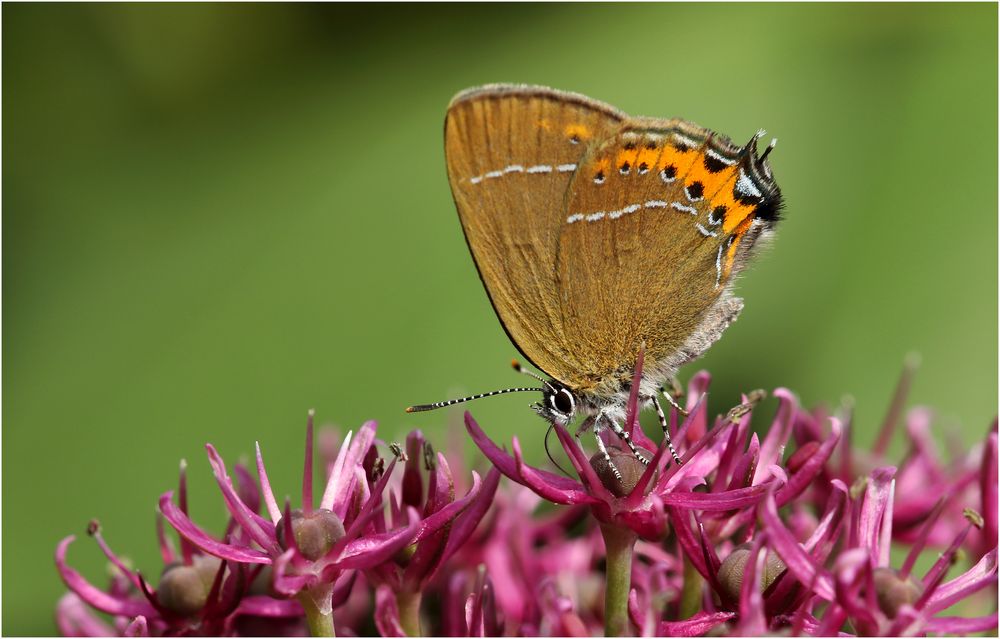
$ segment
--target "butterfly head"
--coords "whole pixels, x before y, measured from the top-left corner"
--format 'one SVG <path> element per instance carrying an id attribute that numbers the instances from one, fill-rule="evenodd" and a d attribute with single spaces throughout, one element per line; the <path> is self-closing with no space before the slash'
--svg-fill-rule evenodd
<path id="1" fill-rule="evenodd" d="M 543 401 L 532 405 L 533 409 L 544 419 L 551 423 L 566 426 L 573 418 L 576 412 L 577 400 L 573 392 L 567 387 L 556 381 L 547 381 L 543 390 Z"/>

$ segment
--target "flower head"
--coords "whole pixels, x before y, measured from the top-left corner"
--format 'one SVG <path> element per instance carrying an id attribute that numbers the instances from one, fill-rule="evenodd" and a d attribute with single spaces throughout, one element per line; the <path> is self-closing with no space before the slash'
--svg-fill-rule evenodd
<path id="1" fill-rule="evenodd" d="M 64 596 L 57 609 L 57 621 L 64 634 L 103 636 L 110 634 L 138 635 L 159 634 L 226 634 L 239 622 L 247 628 L 260 620 L 274 618 L 295 620 L 302 615 L 298 603 L 277 600 L 265 595 L 250 595 L 251 583 L 256 573 L 242 564 L 223 561 L 196 548 L 182 537 L 179 553 L 164 532 L 161 520 L 157 520 L 157 532 L 163 566 L 158 585 L 154 588 L 104 541 L 99 523 L 92 521 L 87 530 L 108 559 L 113 570 L 109 587 L 103 590 L 91 584 L 67 564 L 67 550 L 76 537 L 70 536 L 61 541 L 56 552 L 56 564 L 62 578 L 72 592 Z M 236 473 L 239 481 L 238 498 L 244 503 L 252 503 L 258 499 L 256 489 L 245 467 L 237 466 Z M 179 493 L 182 513 L 187 511 L 185 466 L 182 462 Z M 93 614 L 87 606 L 112 616 L 114 628 Z M 237 539 L 241 536 L 231 520 L 227 537 Z"/>

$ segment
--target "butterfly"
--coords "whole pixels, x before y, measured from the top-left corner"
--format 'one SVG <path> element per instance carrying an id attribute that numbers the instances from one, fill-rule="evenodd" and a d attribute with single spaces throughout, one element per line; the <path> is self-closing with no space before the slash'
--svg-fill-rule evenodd
<path id="1" fill-rule="evenodd" d="M 702 355 L 737 317 L 744 303 L 732 293 L 734 280 L 778 221 L 783 200 L 767 159 L 776 142 L 757 155 L 758 132 L 746 145 L 737 146 L 727 138 L 685 120 L 632 117 L 607 104 L 576 94 L 538 86 L 489 85 L 460 92 L 449 104 L 445 124 L 445 147 L 448 177 L 467 243 L 490 301 L 506 333 L 523 357 L 548 377 L 537 376 L 515 363 L 515 368 L 539 379 L 542 388 L 512 388 L 406 409 L 412 413 L 508 392 L 534 391 L 543 393 L 534 410 L 551 424 L 568 425 L 578 414 L 586 417 L 579 430 L 611 428 L 643 462 L 623 425 L 638 350 L 644 347 L 646 363 L 638 389 L 642 407 L 654 406 L 676 462 L 659 394 L 674 403 L 663 387 L 682 365 Z M 598 447 L 608 456 L 598 435 Z"/>

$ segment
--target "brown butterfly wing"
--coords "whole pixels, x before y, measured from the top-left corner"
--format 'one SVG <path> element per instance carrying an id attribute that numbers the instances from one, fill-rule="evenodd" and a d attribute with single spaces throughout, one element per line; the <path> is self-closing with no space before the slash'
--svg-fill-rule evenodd
<path id="1" fill-rule="evenodd" d="M 574 344 L 582 365 L 572 383 L 576 389 L 599 394 L 611 392 L 629 376 L 639 344 L 646 343 L 646 359 L 671 369 L 715 340 L 740 306 L 726 288 L 743 263 L 758 235 L 772 225 L 781 199 L 765 161 L 756 157 L 751 144 L 741 149 L 709 131 L 680 120 L 633 119 L 623 124 L 617 133 L 591 146 L 579 165 L 569 191 L 566 215 L 562 221 L 558 259 L 558 282 L 565 342 Z M 690 345 L 700 331 L 712 333 L 703 346 Z M 728 316 L 712 311 L 724 303 L 733 309 Z"/>
<path id="2" fill-rule="evenodd" d="M 450 183 L 468 245 L 493 306 L 508 335 L 523 356 L 552 377 L 564 382 L 574 378 L 580 365 L 574 345 L 563 331 L 563 320 L 555 283 L 557 247 L 565 218 L 566 194 L 577 164 L 592 141 L 605 139 L 618 129 L 625 116 L 613 108 L 578 95 L 537 87 L 494 85 L 464 92 L 453 98 L 445 122 L 445 150 Z"/>

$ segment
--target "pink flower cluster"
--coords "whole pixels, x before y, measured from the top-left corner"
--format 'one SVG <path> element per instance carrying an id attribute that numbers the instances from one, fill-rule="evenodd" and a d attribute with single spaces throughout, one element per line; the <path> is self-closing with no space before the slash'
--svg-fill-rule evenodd
<path id="1" fill-rule="evenodd" d="M 516 437 L 509 452 L 492 441 L 467 412 L 466 429 L 493 467 L 481 474 L 468 468 L 461 456 L 436 453 L 420 431 L 413 431 L 402 445 L 378 441 L 373 421 L 335 444 L 329 431 L 319 432 L 326 481 L 317 502 L 313 489 L 313 419 L 309 417 L 300 504 L 277 503 L 258 445 L 255 474 L 238 463 L 229 468 L 211 444 L 207 454 L 230 520 L 221 534 L 211 534 L 189 518 L 183 465 L 179 490 L 162 495 L 157 531 L 164 566 L 155 586 L 109 548 L 96 521 L 87 529 L 114 568 L 106 588 L 90 583 L 66 562 L 73 536 L 58 544 L 55 564 L 70 591 L 59 602 L 55 616 L 63 635 L 173 635 L 592 636 L 600 634 L 655 636 L 743 635 L 884 636 L 997 631 L 997 422 L 980 445 L 944 461 L 930 435 L 931 413 L 918 407 L 902 417 L 902 399 L 897 396 L 873 450 L 852 448 L 853 419 L 800 408 L 792 392 L 778 388 L 776 415 L 760 437 L 750 425 L 757 394 L 745 398 L 741 409 L 711 420 L 706 399 L 710 376 L 700 372 L 689 383 L 685 416 L 674 410 L 670 417 L 671 435 L 684 464 L 674 465 L 665 445 L 653 442 L 638 425 L 637 397 L 631 398 L 626 429 L 650 462 L 642 465 L 612 435 L 604 441 L 619 472 L 612 472 L 601 455 L 588 457 L 575 437 L 558 425 L 555 432 L 576 477 L 528 465 Z M 905 426 L 908 446 L 901 459 L 889 459 L 886 452 L 899 422 Z M 163 523 L 177 532 L 176 548 Z"/>

